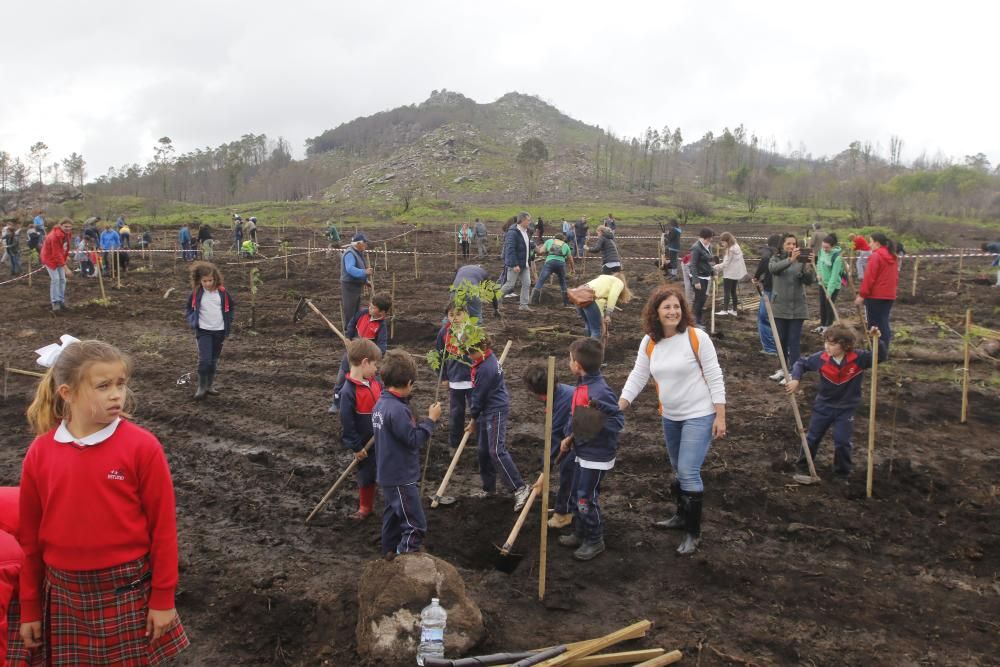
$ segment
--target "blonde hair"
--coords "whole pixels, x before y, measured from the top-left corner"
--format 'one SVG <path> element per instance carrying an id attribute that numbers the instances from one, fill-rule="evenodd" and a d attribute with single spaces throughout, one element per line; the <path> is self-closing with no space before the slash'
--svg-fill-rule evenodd
<path id="1" fill-rule="evenodd" d="M 723 232 L 720 236 L 720 241 L 725 242 L 728 248 L 736 244 L 736 240 L 734 236 L 729 232 Z"/>
<path id="2" fill-rule="evenodd" d="M 625 275 L 624 270 L 612 275 L 617 278 L 622 282 L 624 286 L 617 301 L 626 304 L 630 302 L 634 296 L 629 287 Z"/>
<path id="3" fill-rule="evenodd" d="M 126 377 L 130 376 L 132 371 L 132 360 L 111 344 L 96 340 L 84 340 L 69 345 L 64 348 L 55 363 L 45 372 L 38 385 L 34 399 L 26 411 L 27 420 L 37 435 L 41 435 L 47 432 L 68 416 L 67 405 L 58 392 L 58 388 L 63 385 L 69 385 L 71 392 L 76 392 L 85 378 L 88 368 L 95 363 L 120 363 L 124 366 Z M 121 415 L 129 418 L 129 413 L 134 405 L 134 396 L 126 389 L 125 404 Z"/>

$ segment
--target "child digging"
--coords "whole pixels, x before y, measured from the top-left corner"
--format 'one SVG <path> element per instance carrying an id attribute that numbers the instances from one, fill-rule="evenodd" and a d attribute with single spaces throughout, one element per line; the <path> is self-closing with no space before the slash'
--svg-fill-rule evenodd
<path id="1" fill-rule="evenodd" d="M 391 311 L 392 304 L 391 295 L 381 292 L 373 295 L 368 307 L 360 309 L 346 326 L 345 336 L 350 340 L 361 338 L 373 341 L 378 347 L 382 354 L 386 352 L 388 341 L 389 330 L 386 319 Z M 340 402 L 339 396 L 349 369 L 348 353 L 345 349 L 335 386 L 333 401 L 327 412 L 334 414 L 338 413 Z"/>
<path id="2" fill-rule="evenodd" d="M 842 324 L 833 324 L 824 333 L 824 351 L 799 359 L 795 364 L 791 372 L 792 379 L 786 384 L 786 391 L 793 394 L 797 389 L 802 375 L 807 371 L 820 371 L 820 383 L 808 429 L 807 441 L 814 460 L 820 443 L 828 428 L 833 427 L 834 453 L 834 475 L 846 481 L 852 469 L 852 436 L 854 415 L 861 400 L 863 369 L 872 367 L 873 355 L 868 351 L 854 351 L 856 340 L 853 330 Z M 883 361 L 887 356 L 887 344 L 880 336 L 878 342 L 878 360 Z M 804 454 L 800 454 L 798 465 L 804 469 L 805 463 Z M 874 336 L 880 332 L 876 327 L 872 327 L 869 333 Z"/>
<path id="3" fill-rule="evenodd" d="M 418 551 L 427 529 L 426 521 L 419 496 L 420 464 L 420 450 L 428 441 L 441 414 L 441 403 L 435 402 L 429 407 L 427 418 L 417 423 L 408 405 L 417 373 L 416 365 L 406 352 L 394 350 L 385 355 L 381 364 L 381 376 L 386 389 L 381 395 L 372 413 L 372 424 L 376 439 L 377 479 L 385 501 L 381 537 L 383 555 L 390 559 L 400 554 Z"/>
<path id="4" fill-rule="evenodd" d="M 363 337 L 352 341 L 348 347 L 347 356 L 350 366 L 350 372 L 340 393 L 340 411 L 342 426 L 342 444 L 353 452 L 358 464 L 356 468 L 359 488 L 359 506 L 357 511 L 350 516 L 351 520 L 359 521 L 367 518 L 373 511 L 376 477 L 376 458 L 364 449 L 374 434 L 372 426 L 372 412 L 382 393 L 382 385 L 376 377 L 378 364 L 382 357 L 382 352 L 374 342 Z"/>
<path id="5" fill-rule="evenodd" d="M 510 407 L 510 399 L 499 363 L 486 337 L 481 343 L 479 349 L 471 350 L 469 355 L 473 362 L 471 373 L 473 388 L 470 400 L 470 413 L 472 418 L 466 430 L 477 433 L 478 455 L 482 489 L 476 496 L 484 497 L 495 492 L 498 467 L 501 472 L 504 483 L 514 491 L 514 512 L 522 509 L 530 493 L 530 488 L 523 480 L 506 446 L 506 430 Z"/>
<path id="6" fill-rule="evenodd" d="M 194 400 L 202 400 L 208 395 L 217 395 L 218 391 L 213 386 L 224 341 L 230 335 L 235 308 L 235 303 L 230 292 L 223 286 L 223 279 L 220 271 L 214 264 L 207 262 L 196 262 L 191 266 L 190 273 L 192 291 L 186 302 L 186 315 L 189 326 L 195 333 L 199 355 L 198 370 L 198 388 L 194 395 Z"/>
<path id="7" fill-rule="evenodd" d="M 450 357 L 460 357 L 460 359 L 450 358 L 446 360 L 443 375 L 449 386 L 449 444 L 451 449 L 456 449 L 460 443 L 465 429 L 465 417 L 468 401 L 473 387 L 471 373 L 471 360 L 461 352 L 460 342 L 452 330 L 453 325 L 457 328 L 461 326 L 463 318 L 468 317 L 467 312 L 451 303 L 449 307 L 446 324 L 440 329 L 436 341 L 436 348 L 439 353 L 445 350 Z"/>
<path id="8" fill-rule="evenodd" d="M 624 426 L 624 417 L 618 403 L 618 398 L 608 386 L 600 371 L 604 348 L 598 340 L 591 338 L 581 338 L 571 343 L 569 351 L 569 368 L 579 380 L 572 398 L 571 410 L 574 430 L 579 430 L 577 423 L 577 408 L 594 408 L 600 415 L 602 422 L 595 435 L 581 436 L 571 432 L 561 443 L 560 451 L 567 454 L 574 447 L 577 466 L 575 498 L 576 506 L 573 524 L 574 532 L 559 538 L 559 545 L 576 548 L 572 557 L 582 561 L 591 560 L 605 550 L 603 535 L 603 522 L 599 502 L 600 484 L 614 466 L 619 435 Z"/>
<path id="9" fill-rule="evenodd" d="M 559 483 L 553 515 L 546 524 L 551 528 L 562 528 L 572 524 L 575 486 L 578 465 L 574 456 L 564 455 L 559 465 Z M 570 433 L 571 406 L 575 389 L 570 385 L 556 382 L 554 386 L 552 417 L 552 449 L 550 454 L 554 462 L 558 460 L 561 442 Z M 536 364 L 528 368 L 524 375 L 524 380 L 530 392 L 538 399 L 544 402 L 547 398 L 547 370 L 544 365 Z"/>

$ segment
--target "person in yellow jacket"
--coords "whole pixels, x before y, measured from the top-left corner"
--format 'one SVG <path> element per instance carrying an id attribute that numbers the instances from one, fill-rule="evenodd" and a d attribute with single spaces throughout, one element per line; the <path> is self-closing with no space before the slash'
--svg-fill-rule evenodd
<path id="1" fill-rule="evenodd" d="M 602 275 L 584 284 L 594 290 L 596 300 L 585 307 L 577 307 L 585 326 L 585 335 L 593 338 L 602 339 L 605 325 L 609 322 L 612 314 L 620 303 L 625 304 L 631 300 L 632 295 L 624 279 L 624 273 L 609 275 Z"/>

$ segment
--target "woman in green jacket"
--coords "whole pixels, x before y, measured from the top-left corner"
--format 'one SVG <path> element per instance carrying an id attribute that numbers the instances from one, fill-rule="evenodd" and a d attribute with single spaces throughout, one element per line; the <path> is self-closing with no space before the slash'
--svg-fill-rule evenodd
<path id="1" fill-rule="evenodd" d="M 805 286 L 814 283 L 815 275 L 812 263 L 808 259 L 808 253 L 804 254 L 798 246 L 796 235 L 787 232 L 783 237 L 780 253 L 772 257 L 769 263 L 769 271 L 772 276 L 772 307 L 779 340 L 789 369 L 799 359 L 801 333 L 803 324 L 808 315 L 805 292 Z M 787 381 L 782 370 L 778 369 L 770 378 L 784 385 Z"/>
<path id="2" fill-rule="evenodd" d="M 836 318 L 833 305 L 842 286 L 842 276 L 844 268 L 841 249 L 837 242 L 837 236 L 832 233 L 824 236 L 816 266 L 820 288 L 819 293 L 820 317 L 820 325 L 812 332 L 821 334 L 825 332 L 827 328 L 833 324 Z"/>

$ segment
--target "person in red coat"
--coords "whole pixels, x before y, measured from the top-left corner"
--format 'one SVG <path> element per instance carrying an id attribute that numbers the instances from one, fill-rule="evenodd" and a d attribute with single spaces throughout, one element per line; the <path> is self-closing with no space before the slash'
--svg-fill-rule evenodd
<path id="1" fill-rule="evenodd" d="M 892 331 L 890 325 L 890 313 L 897 294 L 899 274 L 894 246 L 884 233 L 873 233 L 871 237 L 872 254 L 868 262 L 855 304 L 860 305 L 864 304 L 869 327 L 878 327 L 888 350 L 892 337 Z"/>
<path id="2" fill-rule="evenodd" d="M 72 222 L 69 218 L 65 218 L 45 236 L 41 252 L 41 261 L 50 275 L 50 299 L 52 306 L 52 310 L 58 312 L 66 309 L 65 300 L 66 274 L 66 263 L 68 259 L 72 234 Z"/>
<path id="3" fill-rule="evenodd" d="M 19 614 L 17 604 L 17 594 L 18 580 L 24 556 L 17 539 L 18 511 L 18 487 L 0 487 L 0 663 L 7 665 L 31 664 L 11 660 L 14 656 L 8 654 L 9 634 L 10 629 L 14 630 L 13 637 L 17 637 L 19 630 Z"/>

